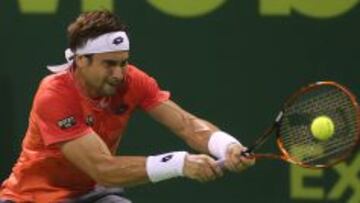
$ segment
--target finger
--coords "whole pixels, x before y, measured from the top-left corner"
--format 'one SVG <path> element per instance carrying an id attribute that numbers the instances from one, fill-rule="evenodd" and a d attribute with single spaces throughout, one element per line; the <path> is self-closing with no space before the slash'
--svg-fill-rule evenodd
<path id="1" fill-rule="evenodd" d="M 256 159 L 254 158 L 256 157 L 251 156 L 253 157 L 241 157 L 240 159 L 241 163 L 247 166 L 250 166 L 254 164 Z"/>
<path id="2" fill-rule="evenodd" d="M 232 164 L 230 160 L 231 160 L 231 151 L 232 149 L 230 148 L 225 155 L 225 160 L 224 164 L 225 168 L 231 171 L 234 169 L 234 165 Z"/>
<path id="3" fill-rule="evenodd" d="M 191 161 L 192 165 L 191 170 L 192 177 L 197 180 L 202 182 L 204 178 L 203 179 L 204 169 L 203 165 L 205 164 L 205 161 L 198 155 L 195 156 L 191 157 L 192 158 Z"/>
<path id="4" fill-rule="evenodd" d="M 233 170 L 235 172 L 240 172 L 252 165 L 254 161 L 252 158 L 247 157 L 243 155 L 242 155 L 236 157 L 236 160 L 231 160 L 234 161 L 235 167 Z M 239 153 L 241 154 L 241 152 Z"/>
<path id="5" fill-rule="evenodd" d="M 239 148 L 235 148 L 231 154 L 230 158 L 233 163 L 235 166 L 240 163 L 240 159 L 242 155 L 241 154 L 241 149 Z"/>
<path id="6" fill-rule="evenodd" d="M 218 177 L 222 177 L 223 175 L 223 169 L 219 166 L 215 160 L 210 157 L 208 157 L 208 162 L 210 167 L 214 174 L 215 174 L 216 178 Z"/>
<path id="7" fill-rule="evenodd" d="M 237 168 L 233 171 L 236 172 L 241 172 L 248 168 L 249 166 L 250 165 L 246 165 L 240 162 L 236 167 Z"/>
<path id="8" fill-rule="evenodd" d="M 226 160 L 225 161 L 225 166 L 229 171 L 233 171 L 236 170 L 236 164 L 230 159 Z"/>
<path id="9" fill-rule="evenodd" d="M 253 164 L 254 160 L 248 159 L 244 157 L 242 157 L 238 160 L 240 160 L 240 162 L 237 166 L 237 172 L 240 172 L 249 167 Z"/>
<path id="10" fill-rule="evenodd" d="M 236 166 L 236 172 L 241 172 L 247 168 L 248 166 L 244 164 L 241 162 Z"/>
<path id="11" fill-rule="evenodd" d="M 229 155 L 229 161 L 228 165 L 230 170 L 232 171 L 236 171 L 238 168 L 239 163 L 240 165 L 241 149 L 240 147 L 234 147 L 229 153 L 230 157 Z"/>
<path id="12" fill-rule="evenodd" d="M 221 168 L 216 162 L 215 160 L 210 157 L 207 157 L 206 160 L 207 165 L 206 167 L 212 172 L 208 174 L 209 176 L 209 180 L 214 180 L 219 177 L 223 176 L 223 172 Z"/>
<path id="13" fill-rule="evenodd" d="M 211 163 L 212 170 L 215 172 L 217 178 L 218 177 L 222 177 L 224 174 L 223 169 L 214 161 L 215 162 Z"/>
<path id="14" fill-rule="evenodd" d="M 241 152 L 241 160 L 240 158 L 241 162 L 242 162 L 246 164 L 250 163 L 254 163 L 255 162 L 255 158 L 256 158 L 254 154 L 250 151 L 248 151 L 248 148 L 244 147 L 243 146 L 243 150 Z"/>
<path id="15" fill-rule="evenodd" d="M 212 169 L 210 163 L 209 164 L 206 156 L 201 156 L 201 163 L 199 163 L 199 168 L 198 173 L 197 173 L 202 182 L 206 182 L 212 180 L 216 178 L 216 174 L 215 173 Z"/>

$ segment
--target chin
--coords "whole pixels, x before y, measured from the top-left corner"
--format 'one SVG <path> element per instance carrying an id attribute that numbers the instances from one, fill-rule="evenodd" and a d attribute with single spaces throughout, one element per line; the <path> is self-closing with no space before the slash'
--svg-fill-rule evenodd
<path id="1" fill-rule="evenodd" d="M 116 94 L 116 88 L 110 87 L 112 88 L 105 88 L 102 93 L 104 97 L 105 96 L 112 96 Z"/>
<path id="2" fill-rule="evenodd" d="M 103 91 L 103 96 L 114 96 L 116 93 L 116 91 L 105 91 L 104 93 Z"/>

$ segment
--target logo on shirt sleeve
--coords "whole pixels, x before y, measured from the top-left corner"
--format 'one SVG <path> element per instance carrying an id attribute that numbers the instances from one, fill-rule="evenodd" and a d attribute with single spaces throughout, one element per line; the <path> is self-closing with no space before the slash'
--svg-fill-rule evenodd
<path id="1" fill-rule="evenodd" d="M 76 123 L 76 121 L 74 117 L 72 116 L 70 117 L 65 118 L 62 120 L 58 121 L 58 123 L 57 123 L 60 128 L 63 129 L 67 129 L 73 127 Z"/>
<path id="2" fill-rule="evenodd" d="M 116 109 L 113 109 L 113 113 L 117 114 L 115 115 L 119 115 L 123 114 L 128 110 L 129 106 L 126 104 L 122 104 L 124 103 L 120 104 Z"/>
<path id="3" fill-rule="evenodd" d="M 94 117 L 92 115 L 88 115 L 85 120 L 86 124 L 86 125 L 91 126 L 93 126 L 95 121 Z"/>

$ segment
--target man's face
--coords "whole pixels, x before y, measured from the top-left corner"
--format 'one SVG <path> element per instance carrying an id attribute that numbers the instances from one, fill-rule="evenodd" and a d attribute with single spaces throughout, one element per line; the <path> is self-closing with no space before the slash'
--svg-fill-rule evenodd
<path id="1" fill-rule="evenodd" d="M 88 90 L 92 95 L 101 96 L 111 96 L 115 94 L 117 89 L 121 86 L 128 63 L 129 53 L 128 51 L 120 51 L 116 52 L 111 52 L 107 53 L 93 54 L 92 58 L 82 57 L 83 62 L 78 64 L 79 68 L 81 68 L 81 72 L 85 83 Z"/>

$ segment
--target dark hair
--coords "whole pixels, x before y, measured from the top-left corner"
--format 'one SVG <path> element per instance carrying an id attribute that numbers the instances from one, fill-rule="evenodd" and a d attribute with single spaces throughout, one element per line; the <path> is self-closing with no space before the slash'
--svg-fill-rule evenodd
<path id="1" fill-rule="evenodd" d="M 128 32 L 128 26 L 121 21 L 118 16 L 107 10 L 102 10 L 100 11 L 96 11 L 86 12 L 82 14 L 73 22 L 68 26 L 68 30 L 69 46 L 72 51 L 76 50 L 76 48 L 83 46 L 87 41 L 87 40 L 95 38 L 103 34 L 116 31 L 123 31 Z"/>

